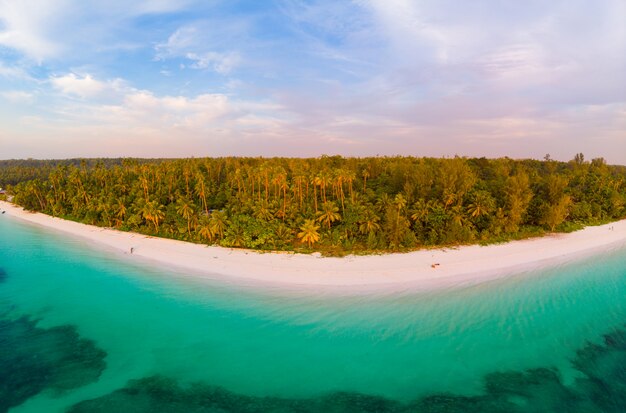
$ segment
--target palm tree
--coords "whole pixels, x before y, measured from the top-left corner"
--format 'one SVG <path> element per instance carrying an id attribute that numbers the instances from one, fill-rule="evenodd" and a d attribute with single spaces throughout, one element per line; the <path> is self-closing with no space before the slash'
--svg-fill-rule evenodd
<path id="1" fill-rule="evenodd" d="M 362 172 L 363 182 L 363 192 L 365 195 L 366 191 L 367 184 L 367 180 L 370 176 L 370 173 L 368 169 L 364 169 Z"/>
<path id="2" fill-rule="evenodd" d="M 356 177 L 356 174 L 351 170 L 347 170 L 345 171 L 344 172 L 345 176 L 344 176 L 346 181 L 348 184 L 348 188 L 351 201 L 354 203 L 355 201 L 353 189 L 353 183 Z"/>
<path id="3" fill-rule="evenodd" d="M 337 206 L 331 201 L 327 201 L 322 204 L 322 211 L 318 212 L 317 221 L 321 223 L 325 223 L 329 230 L 332 223 L 341 219 L 341 217 L 338 212 L 339 210 Z"/>
<path id="4" fill-rule="evenodd" d="M 121 225 L 126 215 L 127 211 L 127 209 L 123 201 L 124 200 L 118 199 L 118 202 L 116 208 L 117 210 L 116 215 L 118 223 L 118 225 Z"/>
<path id="5" fill-rule="evenodd" d="M 315 176 L 311 179 L 311 183 L 313 187 L 314 193 L 314 206 L 316 214 L 318 212 L 317 191 L 317 187 L 322 185 L 322 180 L 319 176 Z"/>
<path id="6" fill-rule="evenodd" d="M 444 198 L 444 210 L 445 210 L 457 200 L 457 196 L 455 193 L 446 191 L 443 196 Z"/>
<path id="7" fill-rule="evenodd" d="M 297 196 L 299 200 L 299 207 L 302 208 L 303 204 L 303 195 L 302 184 L 306 181 L 306 177 L 302 174 L 299 174 L 294 177 L 295 188 L 297 192 Z"/>
<path id="8" fill-rule="evenodd" d="M 406 207 L 407 202 L 403 195 L 401 193 L 397 193 L 395 197 L 393 203 L 396 209 L 396 223 L 395 227 L 398 231 L 400 227 L 400 222 L 401 214 L 402 210 Z"/>
<path id="9" fill-rule="evenodd" d="M 383 193 L 376 201 L 376 207 L 378 211 L 384 213 L 392 202 L 388 194 L 387 193 Z"/>
<path id="10" fill-rule="evenodd" d="M 202 202 L 202 206 L 205 212 L 206 217 L 209 215 L 207 202 L 206 197 L 206 185 L 205 180 L 202 174 L 198 172 L 196 175 L 196 181 L 195 192 L 197 196 L 199 196 Z"/>
<path id="11" fill-rule="evenodd" d="M 327 173 L 325 171 L 321 172 L 313 178 L 313 182 L 315 186 L 316 185 L 320 187 L 320 193 L 322 201 L 325 202 L 327 201 L 326 194 L 326 188 L 328 181 L 328 177 Z"/>
<path id="12" fill-rule="evenodd" d="M 146 202 L 141 212 L 145 220 L 150 222 L 154 225 L 156 234 L 159 230 L 159 223 L 165 218 L 164 207 L 155 200 Z"/>
<path id="13" fill-rule="evenodd" d="M 274 217 L 274 215 L 271 210 L 268 204 L 268 203 L 263 201 L 259 204 L 257 204 L 254 208 L 254 217 L 260 220 L 268 222 L 269 221 Z"/>
<path id="14" fill-rule="evenodd" d="M 143 175 L 139 177 L 139 180 L 141 184 L 144 194 L 144 198 L 148 203 L 148 178 L 144 175 Z"/>
<path id="15" fill-rule="evenodd" d="M 238 221 L 234 221 L 232 225 L 227 230 L 225 242 L 228 242 L 228 245 L 234 247 L 244 247 L 246 242 L 245 231 L 242 225 Z"/>
<path id="16" fill-rule="evenodd" d="M 359 231 L 363 234 L 370 234 L 374 233 L 380 229 L 380 225 L 379 223 L 380 219 L 372 210 L 367 210 L 361 220 L 359 226 Z"/>
<path id="17" fill-rule="evenodd" d="M 345 197 L 343 189 L 343 183 L 346 176 L 346 172 L 340 169 L 339 168 L 334 175 L 335 182 L 334 183 L 334 187 L 335 185 L 337 191 L 337 195 L 339 198 L 341 202 L 342 211 L 345 215 L 345 210 L 344 199 Z"/>
<path id="18" fill-rule="evenodd" d="M 286 225 L 282 223 L 280 223 L 276 229 L 275 232 L 275 238 L 279 241 L 284 245 L 286 245 L 292 242 L 293 240 L 293 233 L 291 229 Z"/>
<path id="19" fill-rule="evenodd" d="M 393 202 L 399 212 L 406 207 L 406 200 L 402 194 L 400 193 L 399 193 L 394 197 L 394 201 Z"/>
<path id="20" fill-rule="evenodd" d="M 191 220 L 195 212 L 193 207 L 193 203 L 187 198 L 180 198 L 177 202 L 176 210 L 178 214 L 184 218 L 187 222 L 187 231 L 189 236 L 191 237 Z"/>
<path id="21" fill-rule="evenodd" d="M 228 225 L 228 217 L 224 211 L 215 211 L 211 213 L 209 222 L 213 233 L 218 235 L 220 239 L 223 238 L 226 229 Z"/>
<path id="22" fill-rule="evenodd" d="M 483 215 L 490 213 L 494 205 L 494 201 L 492 197 L 489 192 L 482 190 L 478 190 L 475 194 L 473 201 L 468 207 L 468 211 L 472 218 L 477 218 Z"/>
<path id="23" fill-rule="evenodd" d="M 451 217 L 452 215 L 452 223 L 459 227 L 463 227 L 466 223 L 467 222 L 465 212 L 461 205 L 457 205 L 453 207 L 452 207 L 450 211 Z"/>
<path id="24" fill-rule="evenodd" d="M 406 205 L 406 200 L 401 194 L 397 194 L 392 203 L 387 208 L 385 213 L 384 228 L 385 234 L 391 248 L 396 249 L 400 248 L 407 234 L 410 224 L 402 212 Z"/>
<path id="25" fill-rule="evenodd" d="M 202 220 L 198 229 L 198 233 L 201 237 L 209 242 L 213 240 L 214 235 L 213 229 L 209 221 L 206 218 Z"/>
<path id="26" fill-rule="evenodd" d="M 426 201 L 421 198 L 415 202 L 413 206 L 413 212 L 411 215 L 411 219 L 415 222 L 420 222 L 424 221 L 433 205 L 432 201 Z"/>
<path id="27" fill-rule="evenodd" d="M 306 242 L 310 248 L 312 244 L 319 241 L 320 235 L 318 231 L 320 227 L 316 225 L 314 220 L 306 219 L 304 223 L 300 228 L 301 232 L 297 234 L 298 238 L 303 242 Z"/>

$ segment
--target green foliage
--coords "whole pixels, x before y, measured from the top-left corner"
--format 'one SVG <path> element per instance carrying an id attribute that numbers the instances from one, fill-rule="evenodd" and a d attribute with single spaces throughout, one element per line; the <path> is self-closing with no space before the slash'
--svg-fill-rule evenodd
<path id="1" fill-rule="evenodd" d="M 332 255 L 363 252 L 408 250 L 421 246 L 455 245 L 476 242 L 487 243 L 528 237 L 555 230 L 568 231 L 586 225 L 623 218 L 626 214 L 626 167 L 607 165 L 601 157 L 587 163 L 581 153 L 569 162 L 500 159 L 464 158 L 443 159 L 403 157 L 350 158 L 324 156 L 316 159 L 262 158 L 234 158 L 155 160 L 124 159 L 50 161 L 0 161 L 0 185 L 15 183 L 10 189 L 16 203 L 28 209 L 91 224 L 202 243 L 268 250 L 314 249 Z"/>
<path id="2" fill-rule="evenodd" d="M 320 235 L 318 231 L 320 227 L 316 225 L 314 221 L 308 218 L 300 228 L 300 232 L 298 233 L 298 237 L 303 243 L 307 243 L 309 249 L 315 243 L 319 241 Z"/>

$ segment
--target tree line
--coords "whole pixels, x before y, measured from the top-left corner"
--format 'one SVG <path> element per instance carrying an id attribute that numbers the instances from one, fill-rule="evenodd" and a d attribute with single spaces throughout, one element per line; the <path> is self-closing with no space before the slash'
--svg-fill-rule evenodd
<path id="1" fill-rule="evenodd" d="M 587 162 L 581 153 L 570 162 L 527 160 L 472 158 L 442 158 L 390 157 L 351 158 L 324 156 L 317 158 L 228 158 L 83 160 L 78 162 L 38 161 L 38 165 L 0 165 L 0 185 L 8 185 L 15 202 L 27 209 L 95 225 L 208 244 L 270 250 L 318 250 L 328 254 L 408 250 L 420 247 L 495 242 L 538 235 L 550 231 L 566 231 L 626 217 L 626 167 L 608 165 L 601 157 Z"/>

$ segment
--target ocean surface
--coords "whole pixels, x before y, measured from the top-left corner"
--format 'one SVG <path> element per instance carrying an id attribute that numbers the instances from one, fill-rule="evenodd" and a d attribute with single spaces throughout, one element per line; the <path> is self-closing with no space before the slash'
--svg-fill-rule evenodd
<path id="1" fill-rule="evenodd" d="M 519 274 L 475 286 L 424 293 L 364 294 L 356 296 L 231 285 L 141 263 L 134 257 L 107 251 L 68 236 L 0 215 L 0 413 L 109 412 L 592 412 L 626 412 L 626 249 L 621 248 L 547 270 Z"/>

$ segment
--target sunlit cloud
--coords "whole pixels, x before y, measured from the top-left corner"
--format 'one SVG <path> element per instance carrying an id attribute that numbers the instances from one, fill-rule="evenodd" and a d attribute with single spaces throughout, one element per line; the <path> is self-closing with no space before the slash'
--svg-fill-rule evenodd
<path id="1" fill-rule="evenodd" d="M 3 98 L 12 103 L 23 104 L 28 104 L 34 102 L 35 98 L 34 94 L 28 92 L 22 91 L 18 91 L 12 90 L 14 91 L 9 91 L 1 92 L 0 94 Z"/>
<path id="2" fill-rule="evenodd" d="M 102 82 L 95 80 L 91 75 L 78 76 L 72 73 L 66 75 L 57 77 L 52 77 L 50 80 L 54 88 L 59 90 L 65 94 L 75 95 L 83 97 L 92 96 L 99 94 L 105 89 L 106 85 Z"/>
<path id="3" fill-rule="evenodd" d="M 0 135 L 4 156 L 21 157 L 78 156 L 81 149 L 85 155 L 187 156 L 214 155 L 285 155 L 316 156 L 324 152 L 351 155 L 395 154 L 542 157 L 549 152 L 555 159 L 567 159 L 581 151 L 626 165 L 625 109 L 626 97 L 626 3 L 620 0 L 584 0 L 574 3 L 532 1 L 526 2 L 458 1 L 360 0 L 351 2 L 283 0 L 265 2 L 189 1 L 93 1 L 87 6 L 76 0 L 27 2 L 7 0 L 0 2 Z"/>
<path id="4" fill-rule="evenodd" d="M 62 49 L 62 45 L 50 40 L 49 33 L 52 24 L 62 12 L 66 2 L 61 1 L 57 2 L 47 1 L 36 2 L 4 1 L 0 4 L 0 20 L 2 24 L 0 32 L 0 45 L 22 51 L 27 56 L 38 61 L 54 56 Z"/>
<path id="5" fill-rule="evenodd" d="M 220 51 L 212 50 L 216 45 L 212 39 L 213 23 L 208 22 L 197 23 L 177 29 L 174 33 L 169 36 L 166 42 L 156 45 L 156 54 L 155 59 L 162 60 L 177 58 L 183 59 L 188 62 L 182 66 L 194 69 L 210 69 L 222 75 L 229 75 L 241 62 L 241 57 L 239 52 L 230 50 Z"/>

